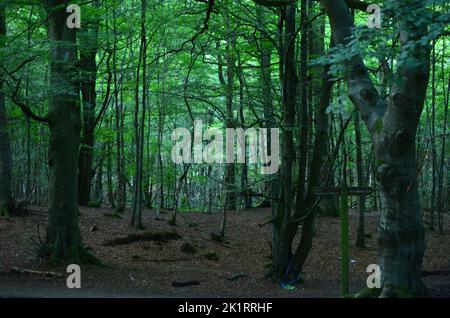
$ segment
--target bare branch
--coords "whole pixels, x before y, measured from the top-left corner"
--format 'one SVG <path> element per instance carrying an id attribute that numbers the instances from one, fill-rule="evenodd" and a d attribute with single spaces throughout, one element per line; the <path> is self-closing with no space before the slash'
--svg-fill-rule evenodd
<path id="1" fill-rule="evenodd" d="M 19 91 L 20 85 L 20 81 L 22 80 L 19 80 L 19 82 L 14 90 L 12 97 L 11 95 L 10 97 L 13 102 L 17 105 L 26 116 L 30 118 L 39 122 L 48 124 L 49 123 L 49 119 L 47 117 L 43 117 L 36 114 L 23 102 L 17 99 L 17 96 Z"/>

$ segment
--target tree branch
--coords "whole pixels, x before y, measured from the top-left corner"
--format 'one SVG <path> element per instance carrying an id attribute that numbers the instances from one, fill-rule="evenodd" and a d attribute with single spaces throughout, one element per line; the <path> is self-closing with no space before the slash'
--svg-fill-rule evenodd
<path id="1" fill-rule="evenodd" d="M 294 2 L 296 2 L 296 0 L 254 0 L 254 2 L 260 5 L 266 6 L 269 7 L 281 7 L 286 6 Z M 365 1 L 355 0 L 345 0 L 346 4 L 347 4 L 348 8 L 362 11 L 367 12 L 367 8 L 370 4 L 363 2 Z M 313 0 L 316 1 L 321 1 L 319 0 Z"/>
<path id="2" fill-rule="evenodd" d="M 17 105 L 26 116 L 30 118 L 39 122 L 48 124 L 49 123 L 49 119 L 47 117 L 43 117 L 36 114 L 24 103 L 23 102 L 18 100 L 17 97 L 20 85 L 20 79 L 19 82 L 16 87 L 14 91 L 12 96 L 10 96 L 11 100 Z"/>
<path id="3" fill-rule="evenodd" d="M 360 112 L 363 119 L 371 133 L 375 133 L 379 120 L 383 117 L 386 110 L 386 105 L 385 101 L 381 99 L 369 75 L 368 71 L 360 54 L 355 54 L 349 59 L 344 60 L 346 68 L 346 78 L 348 83 L 349 93 L 349 97 Z M 334 40 L 336 46 L 340 45 L 344 46 L 349 45 L 353 38 L 354 21 L 345 0 L 320 0 L 329 18 Z"/>

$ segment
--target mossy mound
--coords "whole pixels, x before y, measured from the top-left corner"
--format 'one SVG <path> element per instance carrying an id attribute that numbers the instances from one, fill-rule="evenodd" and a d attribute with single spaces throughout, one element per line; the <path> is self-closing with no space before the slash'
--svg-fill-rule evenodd
<path id="1" fill-rule="evenodd" d="M 214 261 L 219 261 L 219 257 L 218 257 L 217 253 L 213 252 L 208 252 L 203 255 L 207 260 Z"/>
<path id="2" fill-rule="evenodd" d="M 196 247 L 192 244 L 188 242 L 185 242 L 181 245 L 180 250 L 182 252 L 188 254 L 195 254 L 197 251 Z"/>

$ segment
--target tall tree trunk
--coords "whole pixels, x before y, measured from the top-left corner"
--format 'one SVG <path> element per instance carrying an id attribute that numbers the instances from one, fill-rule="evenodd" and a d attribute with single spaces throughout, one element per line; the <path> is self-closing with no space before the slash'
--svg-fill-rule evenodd
<path id="1" fill-rule="evenodd" d="M 161 215 L 162 201 L 162 194 L 163 188 L 162 184 L 163 178 L 163 168 L 161 152 L 162 137 L 163 131 L 164 120 L 161 105 L 159 105 L 158 122 L 158 126 L 157 149 L 157 177 L 157 208 L 156 219 L 159 219 Z"/>
<path id="2" fill-rule="evenodd" d="M 245 124 L 244 107 L 245 109 L 244 90 L 245 86 L 241 55 L 239 51 L 234 45 L 233 50 L 237 52 L 238 60 L 238 65 L 237 70 L 239 82 L 239 124 L 241 128 L 246 129 Z M 248 164 L 246 159 L 241 168 L 241 181 L 239 193 L 240 201 L 239 205 L 240 205 L 245 209 L 251 208 L 251 198 L 249 189 L 248 184 Z"/>
<path id="3" fill-rule="evenodd" d="M 284 11 L 285 20 L 284 33 L 284 49 L 280 53 L 284 57 L 283 78 L 283 133 L 281 151 L 282 158 L 279 177 L 280 191 L 279 201 L 276 208 L 273 230 L 273 240 L 272 244 L 273 252 L 273 262 L 272 269 L 275 279 L 280 280 L 284 280 L 289 268 L 292 255 L 291 247 L 293 230 L 291 222 L 291 214 L 293 206 L 292 183 L 292 173 L 295 154 L 294 153 L 293 129 L 295 125 L 295 111 L 297 95 L 297 75 L 295 59 L 296 6 L 295 3 L 287 5 Z"/>
<path id="4" fill-rule="evenodd" d="M 436 134 L 435 130 L 436 124 L 436 54 L 435 50 L 436 44 L 433 40 L 432 49 L 432 57 L 431 62 L 432 66 L 431 81 L 432 96 L 431 123 L 431 151 L 432 167 L 431 171 L 432 177 L 432 182 L 430 202 L 430 218 L 429 229 L 433 231 L 435 228 L 436 198 L 437 176 L 437 161 L 436 138 Z"/>
<path id="5" fill-rule="evenodd" d="M 290 279 L 298 279 L 311 248 L 314 234 L 314 224 L 317 211 L 316 207 L 317 201 L 315 190 L 323 180 L 323 171 L 328 167 L 323 164 L 323 158 L 327 151 L 328 124 L 329 124 L 327 111 L 331 98 L 333 82 L 329 74 L 329 66 L 327 65 L 323 72 L 322 91 L 320 100 L 316 106 L 315 135 L 314 147 L 312 155 L 311 164 L 308 172 L 309 180 L 305 203 L 302 207 L 302 210 L 296 210 L 293 221 L 293 226 L 298 228 L 298 225 L 303 221 L 302 233 L 300 242 L 295 252 L 292 265 L 289 274 Z"/>
<path id="6" fill-rule="evenodd" d="M 294 283 L 301 279 L 300 274 L 308 255 L 312 245 L 314 230 L 314 223 L 316 211 L 317 201 L 315 194 L 315 190 L 322 180 L 323 160 L 320 159 L 326 154 L 328 129 L 328 119 L 326 111 L 330 101 L 333 83 L 328 75 L 329 69 L 328 66 L 320 73 L 316 73 L 313 77 L 322 79 L 321 89 L 313 86 L 313 91 L 321 91 L 320 99 L 316 100 L 315 107 L 316 112 L 315 129 L 315 137 L 311 161 L 308 172 L 308 188 L 304 187 L 303 196 L 299 193 L 296 204 L 295 211 L 288 221 L 286 242 L 290 252 L 292 242 L 301 223 L 303 224 L 301 238 L 300 242 L 290 260 L 285 270 L 283 279 L 287 280 L 291 283 Z M 319 54 L 323 49 L 323 43 L 314 43 L 314 48 L 313 52 Z M 306 3 L 303 3 L 302 8 L 303 10 L 302 19 L 304 23 L 306 20 Z M 308 64 L 303 61 L 304 68 Z M 305 122 L 305 117 L 300 120 Z M 303 43 L 303 49 L 307 43 Z M 307 94 L 304 89 L 303 94 Z M 320 42 L 313 36 L 311 37 Z M 307 161 L 304 161 L 305 166 Z"/>
<path id="7" fill-rule="evenodd" d="M 164 129 L 165 119 L 165 114 L 164 110 L 166 105 L 166 97 L 164 93 L 166 88 L 165 84 L 166 80 L 167 64 L 165 60 L 163 62 L 162 70 L 158 76 L 158 88 L 161 81 L 162 93 L 157 95 L 158 113 L 158 124 L 157 147 L 157 204 L 156 219 L 160 219 L 161 215 L 161 208 L 163 208 L 163 165 L 161 152 L 162 148 L 162 142 Z"/>
<path id="8" fill-rule="evenodd" d="M 259 41 L 260 51 L 260 55 L 261 89 L 264 121 L 263 127 L 267 129 L 267 154 L 271 156 L 271 128 L 275 128 L 276 123 L 275 122 L 273 104 L 273 100 L 272 87 L 273 87 L 271 75 L 271 57 L 273 49 L 273 45 L 271 41 L 269 33 L 266 27 L 266 21 L 267 9 L 262 6 L 258 6 L 257 13 L 258 22 L 257 26 L 259 30 L 260 42 Z M 274 185 L 273 176 L 267 176 L 265 183 L 265 193 L 267 197 L 261 204 L 260 207 L 273 207 L 272 200 L 269 198 L 274 198 Z"/>
<path id="9" fill-rule="evenodd" d="M 363 172 L 362 145 L 361 136 L 360 117 L 359 113 L 355 110 L 354 117 L 355 134 L 356 152 L 356 161 L 357 179 L 357 183 L 358 187 L 363 187 Z M 358 228 L 356 246 L 360 248 L 365 248 L 365 228 L 364 224 L 365 202 L 365 195 L 358 195 L 358 207 L 359 213 Z"/>
<path id="10" fill-rule="evenodd" d="M 107 155 L 106 153 L 107 159 L 107 179 L 108 197 L 108 201 L 111 208 L 115 208 L 114 194 L 112 176 L 112 160 L 111 156 L 112 154 L 112 150 L 111 141 L 108 140 L 107 143 Z M 108 125 L 111 129 L 111 126 L 109 122 Z"/>
<path id="11" fill-rule="evenodd" d="M 441 151 L 439 169 L 438 191 L 437 196 L 437 208 L 438 222 L 439 232 L 443 235 L 443 212 L 445 211 L 444 190 L 444 177 L 446 168 L 445 165 L 446 158 L 445 160 L 446 140 L 447 128 L 449 107 L 450 93 L 450 78 L 449 76 L 446 98 L 444 107 L 444 124 L 442 140 L 441 147 Z M 441 70 L 444 71 L 444 65 Z M 441 74 L 445 74 L 444 72 Z M 445 81 L 445 75 L 444 76 Z"/>
<path id="12" fill-rule="evenodd" d="M 92 171 L 95 138 L 94 134 L 96 117 L 95 113 L 96 105 L 96 87 L 97 71 L 96 58 L 98 47 L 98 31 L 100 22 L 99 18 L 95 18 L 91 21 L 85 22 L 80 36 L 80 61 L 79 61 L 81 77 L 80 84 L 81 84 L 82 102 L 83 107 L 82 116 L 83 121 L 80 154 L 79 162 L 78 181 L 79 204 L 85 206 L 89 205 L 91 185 L 91 181 L 93 176 Z M 96 9 L 99 5 L 99 1 L 95 0 L 93 5 Z"/>
<path id="13" fill-rule="evenodd" d="M 26 166 L 26 174 L 25 191 L 25 195 L 24 197 L 26 202 L 30 202 L 32 189 L 31 186 L 31 178 L 32 174 L 31 165 L 31 125 L 30 118 L 27 116 L 25 120 L 26 122 L 26 151 L 27 155 Z M 25 92 L 25 96 L 27 99 L 29 95 L 30 81 L 30 68 L 28 65 L 27 70 Z M 29 28 L 27 38 L 27 45 L 30 46 L 32 38 L 32 28 Z M 28 22 L 31 26 L 33 15 L 34 7 L 31 7 L 29 16 L 29 20 Z"/>
<path id="14" fill-rule="evenodd" d="M 233 32 L 230 19 L 230 9 L 228 0 L 226 0 L 225 25 L 226 25 L 227 39 L 225 54 L 227 68 L 226 75 L 227 73 L 226 92 L 226 128 L 236 128 L 233 110 L 233 94 L 234 84 L 235 62 L 235 55 L 236 53 L 234 49 L 236 45 L 236 34 Z M 227 205 L 226 209 L 232 210 L 236 210 L 236 190 L 235 163 L 226 163 L 225 183 L 226 199 Z"/>
<path id="15" fill-rule="evenodd" d="M 398 14 L 399 37 L 401 46 L 401 55 L 408 57 L 398 60 L 396 78 L 401 79 L 394 82 L 390 96 L 387 102 L 380 97 L 370 77 L 361 56 L 357 54 L 345 62 L 350 98 L 358 109 L 373 139 L 377 164 L 376 171 L 378 181 L 380 185 L 381 209 L 378 242 L 383 291 L 382 296 L 396 296 L 402 288 L 417 294 L 425 292 L 425 287 L 421 280 L 422 261 L 425 247 L 423 226 L 418 191 L 415 140 L 416 132 L 423 107 L 429 78 L 430 52 L 429 44 L 420 41 L 427 33 L 427 22 L 421 18 L 426 15 L 423 1 L 411 0 L 408 6 L 403 8 L 401 1 L 394 1 L 398 7 L 408 11 Z M 354 26 L 350 12 L 344 0 L 321 0 L 330 21 L 336 44 L 346 45 L 350 41 Z M 410 43 L 414 43 L 413 49 Z"/>
<path id="16" fill-rule="evenodd" d="M 231 28 L 229 0 L 225 0 L 224 21 L 226 28 L 226 39 L 225 58 L 227 79 L 226 82 L 223 73 L 223 65 L 222 56 L 220 50 L 220 41 L 216 41 L 216 47 L 218 51 L 218 75 L 220 84 L 225 91 L 226 99 L 226 114 L 225 122 L 226 128 L 235 128 L 236 125 L 233 113 L 233 90 L 234 86 L 235 52 L 234 48 L 235 48 L 236 37 L 235 32 L 233 32 Z M 236 209 L 235 172 L 234 167 L 234 163 L 226 163 L 224 175 L 224 188 L 225 202 L 227 202 L 227 207 L 224 209 Z"/>
<path id="17" fill-rule="evenodd" d="M 299 141 L 298 172 L 296 202 L 296 209 L 299 210 L 303 206 L 305 201 L 306 183 L 307 158 L 308 134 L 308 97 L 307 95 L 309 83 L 308 78 L 308 33 L 307 21 L 308 17 L 307 6 L 307 0 L 301 0 L 301 19 L 300 24 L 301 30 L 300 51 L 300 94 L 299 117 L 300 128 L 298 137 Z"/>
<path id="18" fill-rule="evenodd" d="M 135 117 L 135 131 L 136 151 L 134 187 L 133 208 L 130 225 L 134 225 L 138 228 L 143 228 L 142 223 L 142 219 L 143 191 L 142 187 L 143 183 L 143 161 L 144 139 L 144 135 L 147 100 L 147 72 L 146 57 L 147 43 L 145 23 L 146 15 L 146 8 L 147 4 L 146 0 L 141 0 L 141 43 L 137 73 L 135 97 L 136 98 Z M 142 113 L 139 124 L 139 88 L 140 84 L 139 79 L 141 64 L 142 62 Z"/>
<path id="19" fill-rule="evenodd" d="M 120 87 L 117 76 L 117 46 L 118 42 L 117 19 L 116 9 L 114 9 L 113 14 L 113 55 L 113 70 L 114 92 L 115 114 L 116 144 L 116 161 L 117 167 L 116 169 L 118 180 L 116 191 L 117 201 L 117 213 L 123 213 L 126 206 L 126 196 L 125 159 L 123 137 L 123 127 L 124 129 L 123 120 L 124 115 L 123 108 L 123 104 L 121 99 L 119 99 L 119 91 Z"/>
<path id="20" fill-rule="evenodd" d="M 10 142 L 7 124 L 8 122 L 7 117 L 5 95 L 3 91 L 4 74 L 2 70 L 0 70 L 0 146 L 0 216 L 10 216 L 12 205 L 11 182 L 11 167 L 12 163 Z M 0 49 L 4 48 L 6 44 L 6 3 L 0 3 Z"/>
<path id="21" fill-rule="evenodd" d="M 67 260 L 76 263 L 83 262 L 91 262 L 95 260 L 83 247 L 79 228 L 77 174 L 79 154 L 81 122 L 78 84 L 76 80 L 78 76 L 76 46 L 76 31 L 66 27 L 66 20 L 68 16 L 65 9 L 69 2 L 65 1 L 46 0 L 44 4 L 49 18 L 49 35 L 52 42 L 50 84 L 52 88 L 49 104 L 48 118 L 50 131 L 49 162 L 50 175 L 49 180 L 49 191 L 50 197 L 49 220 L 46 235 L 46 241 L 51 250 L 51 261 Z"/>

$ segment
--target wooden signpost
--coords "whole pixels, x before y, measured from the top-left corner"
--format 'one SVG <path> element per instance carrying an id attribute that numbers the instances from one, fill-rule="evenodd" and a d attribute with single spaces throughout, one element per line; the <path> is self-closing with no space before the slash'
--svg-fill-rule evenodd
<path id="1" fill-rule="evenodd" d="M 349 263 L 348 248 L 349 244 L 348 215 L 348 195 L 354 195 L 358 196 L 363 195 L 369 195 L 373 193 L 373 189 L 369 187 L 349 187 L 344 183 L 341 187 L 325 188 L 318 188 L 316 191 L 316 195 L 322 195 L 320 196 L 331 195 L 340 195 L 341 199 L 340 209 L 341 229 L 341 296 L 347 295 L 349 293 L 348 280 L 348 276 L 349 268 L 348 270 Z"/>

